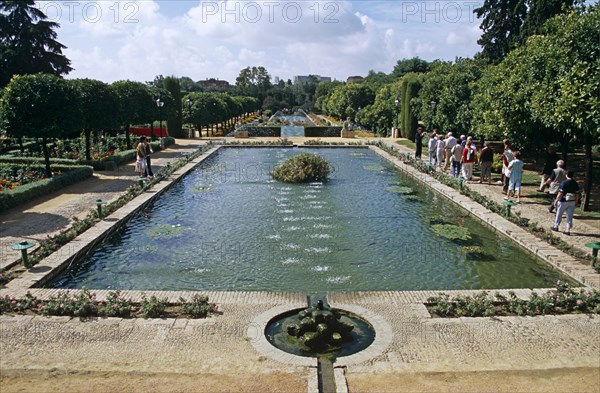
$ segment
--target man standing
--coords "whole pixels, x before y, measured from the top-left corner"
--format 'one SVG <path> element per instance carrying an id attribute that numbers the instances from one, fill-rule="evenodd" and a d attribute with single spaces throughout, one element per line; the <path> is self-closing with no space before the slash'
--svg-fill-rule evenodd
<path id="1" fill-rule="evenodd" d="M 418 126 L 415 136 L 415 145 L 416 143 L 415 158 L 417 159 L 421 159 L 422 153 L 422 142 L 424 134 L 423 128 L 419 127 Z"/>
<path id="2" fill-rule="evenodd" d="M 553 146 L 549 146 L 547 149 L 547 155 L 545 163 L 541 173 L 541 181 L 540 185 L 539 192 L 544 192 L 548 178 L 552 175 L 556 164 L 559 158 Z"/>
<path id="3" fill-rule="evenodd" d="M 452 155 L 452 148 L 456 145 L 457 141 L 457 139 L 453 136 L 452 132 L 448 132 L 447 137 L 444 142 L 445 142 L 445 163 L 443 168 L 443 172 L 447 170 L 450 164 Z"/>
<path id="4" fill-rule="evenodd" d="M 558 231 L 562 219 L 562 215 L 566 212 L 566 228 L 563 234 L 569 236 L 571 228 L 573 227 L 573 218 L 574 210 L 579 200 L 579 187 L 577 183 L 573 178 L 575 173 L 571 170 L 566 173 L 567 180 L 561 183 L 555 204 L 557 208 L 556 216 L 554 225 L 551 229 L 554 231 Z"/>
<path id="5" fill-rule="evenodd" d="M 552 172 L 550 176 L 543 185 L 542 189 L 549 185 L 550 206 L 548 210 L 552 214 L 555 204 L 557 195 L 559 191 L 560 186 L 566 179 L 566 172 L 564 168 L 564 161 L 559 159 L 556 163 L 556 168 Z"/>
<path id="6" fill-rule="evenodd" d="M 505 150 L 502 157 L 503 163 L 503 167 L 502 171 L 503 175 L 503 193 L 506 193 L 508 190 L 510 180 L 511 172 L 508 166 L 511 161 L 514 160 L 514 154 L 510 145 L 508 145 L 508 140 L 505 140 Z"/>

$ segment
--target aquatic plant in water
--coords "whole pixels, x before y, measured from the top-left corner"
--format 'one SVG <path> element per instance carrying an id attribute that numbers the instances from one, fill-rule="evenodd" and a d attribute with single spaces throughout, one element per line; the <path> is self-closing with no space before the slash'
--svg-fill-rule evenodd
<path id="1" fill-rule="evenodd" d="M 271 174 L 274 179 L 286 182 L 297 183 L 317 182 L 326 181 L 331 169 L 329 163 L 324 159 L 318 155 L 307 153 L 302 153 L 289 158 L 283 163 L 277 166 Z"/>
<path id="2" fill-rule="evenodd" d="M 470 240 L 471 238 L 469 230 L 466 228 L 455 225 L 449 224 L 436 224 L 431 226 L 433 232 L 438 236 L 446 238 L 450 240 Z"/>
<path id="3" fill-rule="evenodd" d="M 186 228 L 179 225 L 159 224 L 149 230 L 148 233 L 149 236 L 155 239 L 166 239 L 178 237 L 182 236 L 183 232 Z"/>
<path id="4" fill-rule="evenodd" d="M 414 192 L 413 188 L 402 186 L 393 185 L 391 186 L 386 187 L 386 191 L 402 194 L 407 195 L 413 194 Z"/>

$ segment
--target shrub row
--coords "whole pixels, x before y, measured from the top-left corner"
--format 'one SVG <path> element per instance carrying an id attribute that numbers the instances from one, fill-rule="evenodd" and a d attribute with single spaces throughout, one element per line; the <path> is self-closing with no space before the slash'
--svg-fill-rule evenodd
<path id="1" fill-rule="evenodd" d="M 430 312 L 441 317 L 487 317 L 499 315 L 507 315 L 528 316 L 552 314 L 579 313 L 593 313 L 600 314 L 600 291 L 581 288 L 577 290 L 570 287 L 567 283 L 563 283 L 559 280 L 555 289 L 548 291 L 541 295 L 534 292 L 528 300 L 518 298 L 514 292 L 510 291 L 508 297 L 497 293 L 492 297 L 485 291 L 473 296 L 460 296 L 452 297 L 443 293 L 428 299 Z"/>
<path id="2" fill-rule="evenodd" d="M 131 162 L 135 160 L 135 149 L 131 149 L 115 153 L 114 155 L 102 160 L 78 160 L 68 159 L 50 158 L 50 162 L 53 167 L 56 165 L 68 165 L 72 166 L 81 165 L 87 165 L 92 166 L 94 170 L 105 170 L 111 167 L 113 163 L 120 165 Z M 16 157 L 8 156 L 4 157 L 0 156 L 0 163 L 10 163 L 22 165 L 29 164 L 36 164 L 44 165 L 44 157 Z M 163 138 L 164 147 L 175 144 L 175 139 L 171 137 Z M 161 149 L 160 142 L 151 142 L 152 149 L 156 152 Z"/>
<path id="3" fill-rule="evenodd" d="M 84 287 L 81 291 L 75 292 L 68 290 L 59 292 L 55 295 L 51 295 L 48 300 L 40 300 L 28 292 L 24 297 L 20 299 L 7 295 L 0 299 L 0 314 L 7 313 L 20 314 L 28 312 L 50 316 L 93 317 L 112 317 L 131 318 L 135 317 L 154 318 L 183 315 L 190 318 L 204 318 L 211 314 L 219 312 L 216 304 L 207 302 L 209 297 L 195 294 L 190 302 L 181 297 L 177 303 L 169 303 L 167 299 L 143 294 L 140 303 L 134 303 L 122 296 L 119 291 L 109 292 L 105 300 L 97 299 L 95 293 Z"/>
<path id="4" fill-rule="evenodd" d="M 8 190 L 0 193 L 0 213 L 11 208 L 30 201 L 39 196 L 45 195 L 85 179 L 91 177 L 94 169 L 90 166 L 77 166 L 53 165 L 53 169 L 61 171 L 62 173 L 51 178 L 41 180 L 20 186 L 12 190 Z"/>

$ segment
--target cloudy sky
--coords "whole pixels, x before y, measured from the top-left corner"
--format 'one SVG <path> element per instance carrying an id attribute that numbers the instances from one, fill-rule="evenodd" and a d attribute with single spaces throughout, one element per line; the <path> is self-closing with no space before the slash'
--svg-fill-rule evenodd
<path id="1" fill-rule="evenodd" d="M 69 48 L 64 51 L 75 69 L 68 78 L 91 78 L 109 82 L 126 79 L 141 81 L 153 80 L 156 75 L 188 76 L 195 80 L 218 78 L 234 83 L 240 70 L 248 66 L 264 66 L 272 76 L 287 80 L 296 75 L 316 74 L 342 80 L 351 75 L 365 75 L 371 70 L 389 73 L 398 60 L 418 56 L 427 60 L 441 59 L 453 60 L 457 57 L 470 57 L 480 50 L 476 42 L 480 35 L 479 22 L 471 12 L 483 1 L 384 1 L 368 0 L 356 1 L 278 0 L 258 1 L 136 0 L 66 1 L 40 1 L 36 3 L 49 19 L 59 23 L 58 40 Z"/>

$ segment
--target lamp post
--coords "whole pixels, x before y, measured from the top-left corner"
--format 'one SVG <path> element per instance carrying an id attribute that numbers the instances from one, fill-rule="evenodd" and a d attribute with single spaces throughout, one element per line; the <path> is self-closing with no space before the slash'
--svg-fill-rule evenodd
<path id="1" fill-rule="evenodd" d="M 162 129 L 162 109 L 164 105 L 164 103 L 161 99 L 160 96 L 156 101 L 157 106 L 159 111 L 159 116 L 160 142 L 161 148 L 164 148 L 163 136 Z"/>
<path id="2" fill-rule="evenodd" d="M 186 101 L 186 105 L 188 108 L 188 115 L 190 119 L 191 117 L 191 109 L 193 105 L 193 101 L 189 98 L 187 98 Z M 193 121 L 190 121 L 191 126 L 192 130 L 192 134 L 191 136 L 193 139 L 194 135 L 193 126 Z M 201 138 L 201 131 L 200 129 L 200 135 L 199 135 Z"/>
<path id="3" fill-rule="evenodd" d="M 400 107 L 400 101 L 399 99 L 395 99 L 396 114 L 395 119 L 396 117 L 396 131 L 395 133 L 391 133 L 393 134 L 392 137 L 399 137 L 398 133 L 399 125 L 400 119 L 399 121 Z"/>
<path id="4" fill-rule="evenodd" d="M 436 107 L 438 103 L 437 99 L 433 99 L 430 103 L 432 110 L 432 114 L 431 129 L 435 128 L 434 127 L 433 118 L 435 115 L 435 113 Z"/>

